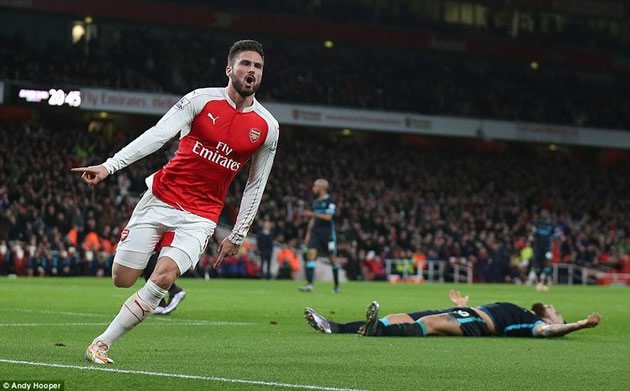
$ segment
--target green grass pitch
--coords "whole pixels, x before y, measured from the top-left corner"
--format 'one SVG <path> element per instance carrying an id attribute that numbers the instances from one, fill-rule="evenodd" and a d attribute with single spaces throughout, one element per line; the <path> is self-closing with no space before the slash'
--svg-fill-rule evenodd
<path id="1" fill-rule="evenodd" d="M 142 284 L 129 289 L 114 288 L 109 279 L 84 278 L 50 279 L 1 277 L 0 282 L 0 380 L 64 380 L 66 390 L 261 390 L 265 389 L 366 390 L 400 390 L 441 389 L 456 390 L 577 389 L 630 390 L 630 289 L 609 287 L 555 286 L 550 292 L 537 292 L 530 287 L 501 285 L 399 284 L 358 282 L 344 284 L 342 294 L 333 294 L 330 283 L 318 283 L 313 293 L 299 293 L 296 281 L 222 280 L 180 280 L 189 294 L 178 310 L 167 317 L 151 317 L 116 343 L 109 352 L 116 364 L 105 367 L 83 361 L 85 346 L 106 327 L 125 299 Z M 527 307 L 534 301 L 553 302 L 569 321 L 581 319 L 591 312 L 599 311 L 604 318 L 598 328 L 579 331 L 559 339 L 471 338 L 443 337 L 415 338 L 363 338 L 356 335 L 321 335 L 307 327 L 303 318 L 303 307 L 310 306 L 336 321 L 363 320 L 365 309 L 373 299 L 381 302 L 381 314 L 450 307 L 447 294 L 452 286 L 471 296 L 471 305 L 500 301 L 511 301 Z"/>

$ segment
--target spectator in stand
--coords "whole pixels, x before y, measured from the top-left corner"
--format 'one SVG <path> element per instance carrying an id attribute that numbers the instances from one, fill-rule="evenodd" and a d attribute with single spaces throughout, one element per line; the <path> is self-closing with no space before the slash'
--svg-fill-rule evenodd
<path id="1" fill-rule="evenodd" d="M 271 279 L 271 260 L 273 249 L 273 242 L 274 238 L 273 227 L 273 223 L 270 219 L 265 219 L 262 224 L 262 227 L 258 231 L 256 238 L 256 243 L 261 263 L 261 277 L 267 279 Z"/>
<path id="2" fill-rule="evenodd" d="M 385 267 L 382 260 L 376 255 L 375 251 L 371 250 L 366 253 L 362 263 L 362 272 L 366 280 L 387 280 L 387 276 L 386 272 Z M 361 259 L 361 252 L 360 257 Z"/>
<path id="3" fill-rule="evenodd" d="M 283 244 L 280 250 L 277 251 L 276 255 L 276 259 L 278 266 L 278 279 L 294 279 L 294 274 L 300 270 L 300 260 L 296 248 L 297 242 L 295 239 L 291 239 L 288 243 Z"/>
<path id="4" fill-rule="evenodd" d="M 101 245 L 99 236 L 96 230 L 96 223 L 94 219 L 90 218 L 87 222 L 86 234 L 85 235 L 82 244 L 82 248 L 86 251 L 97 252 L 101 249 Z"/>

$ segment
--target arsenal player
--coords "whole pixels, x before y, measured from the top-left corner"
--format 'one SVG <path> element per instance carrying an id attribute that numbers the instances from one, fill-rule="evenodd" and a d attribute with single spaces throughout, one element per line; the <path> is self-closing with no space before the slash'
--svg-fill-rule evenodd
<path id="1" fill-rule="evenodd" d="M 108 349 L 116 340 L 152 314 L 171 285 L 179 276 L 196 265 L 214 231 L 229 187 L 238 172 L 251 157 L 251 164 L 236 223 L 231 233 L 220 245 L 216 266 L 220 264 L 224 257 L 236 254 L 255 217 L 273 164 L 279 133 L 278 122 L 254 97 L 263 77 L 264 55 L 262 45 L 254 40 L 241 40 L 233 44 L 229 51 L 226 69 L 228 80 L 226 88 L 201 88 L 188 93 L 178 102 L 153 126 L 101 165 L 75 168 L 71 171 L 82 173 L 83 180 L 89 185 L 96 185 L 109 175 L 156 151 L 177 134 L 180 140 L 176 155 L 164 166 L 146 179 L 148 189 L 137 205 L 121 237 L 114 260 L 112 275 L 115 287 L 131 287 L 142 273 L 158 241 L 162 240 L 162 248 L 154 271 L 144 286 L 124 302 L 120 311 L 103 334 L 96 337 L 86 350 L 85 359 L 100 364 L 114 363 L 108 356 Z"/>

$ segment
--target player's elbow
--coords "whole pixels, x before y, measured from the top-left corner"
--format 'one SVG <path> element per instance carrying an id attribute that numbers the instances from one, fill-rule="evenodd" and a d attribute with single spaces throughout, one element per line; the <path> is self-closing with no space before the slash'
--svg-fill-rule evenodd
<path id="1" fill-rule="evenodd" d="M 553 331 L 553 329 L 551 325 L 543 324 L 545 325 L 540 325 L 536 327 L 532 330 L 532 335 L 537 338 L 546 338 L 556 336 Z"/>

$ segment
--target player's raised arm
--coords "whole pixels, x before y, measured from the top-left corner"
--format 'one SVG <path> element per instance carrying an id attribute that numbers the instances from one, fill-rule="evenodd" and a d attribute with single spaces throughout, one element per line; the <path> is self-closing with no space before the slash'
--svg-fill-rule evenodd
<path id="1" fill-rule="evenodd" d="M 559 324 L 552 324 L 542 323 L 534 328 L 533 333 L 535 337 L 559 337 L 581 329 L 595 327 L 601 322 L 601 316 L 597 313 L 593 313 L 588 316 L 588 318 L 573 323 Z"/>
<path id="2" fill-rule="evenodd" d="M 463 307 L 467 306 L 469 300 L 469 296 L 462 297 L 460 292 L 452 288 L 449 292 L 449 299 L 458 307 Z"/>

